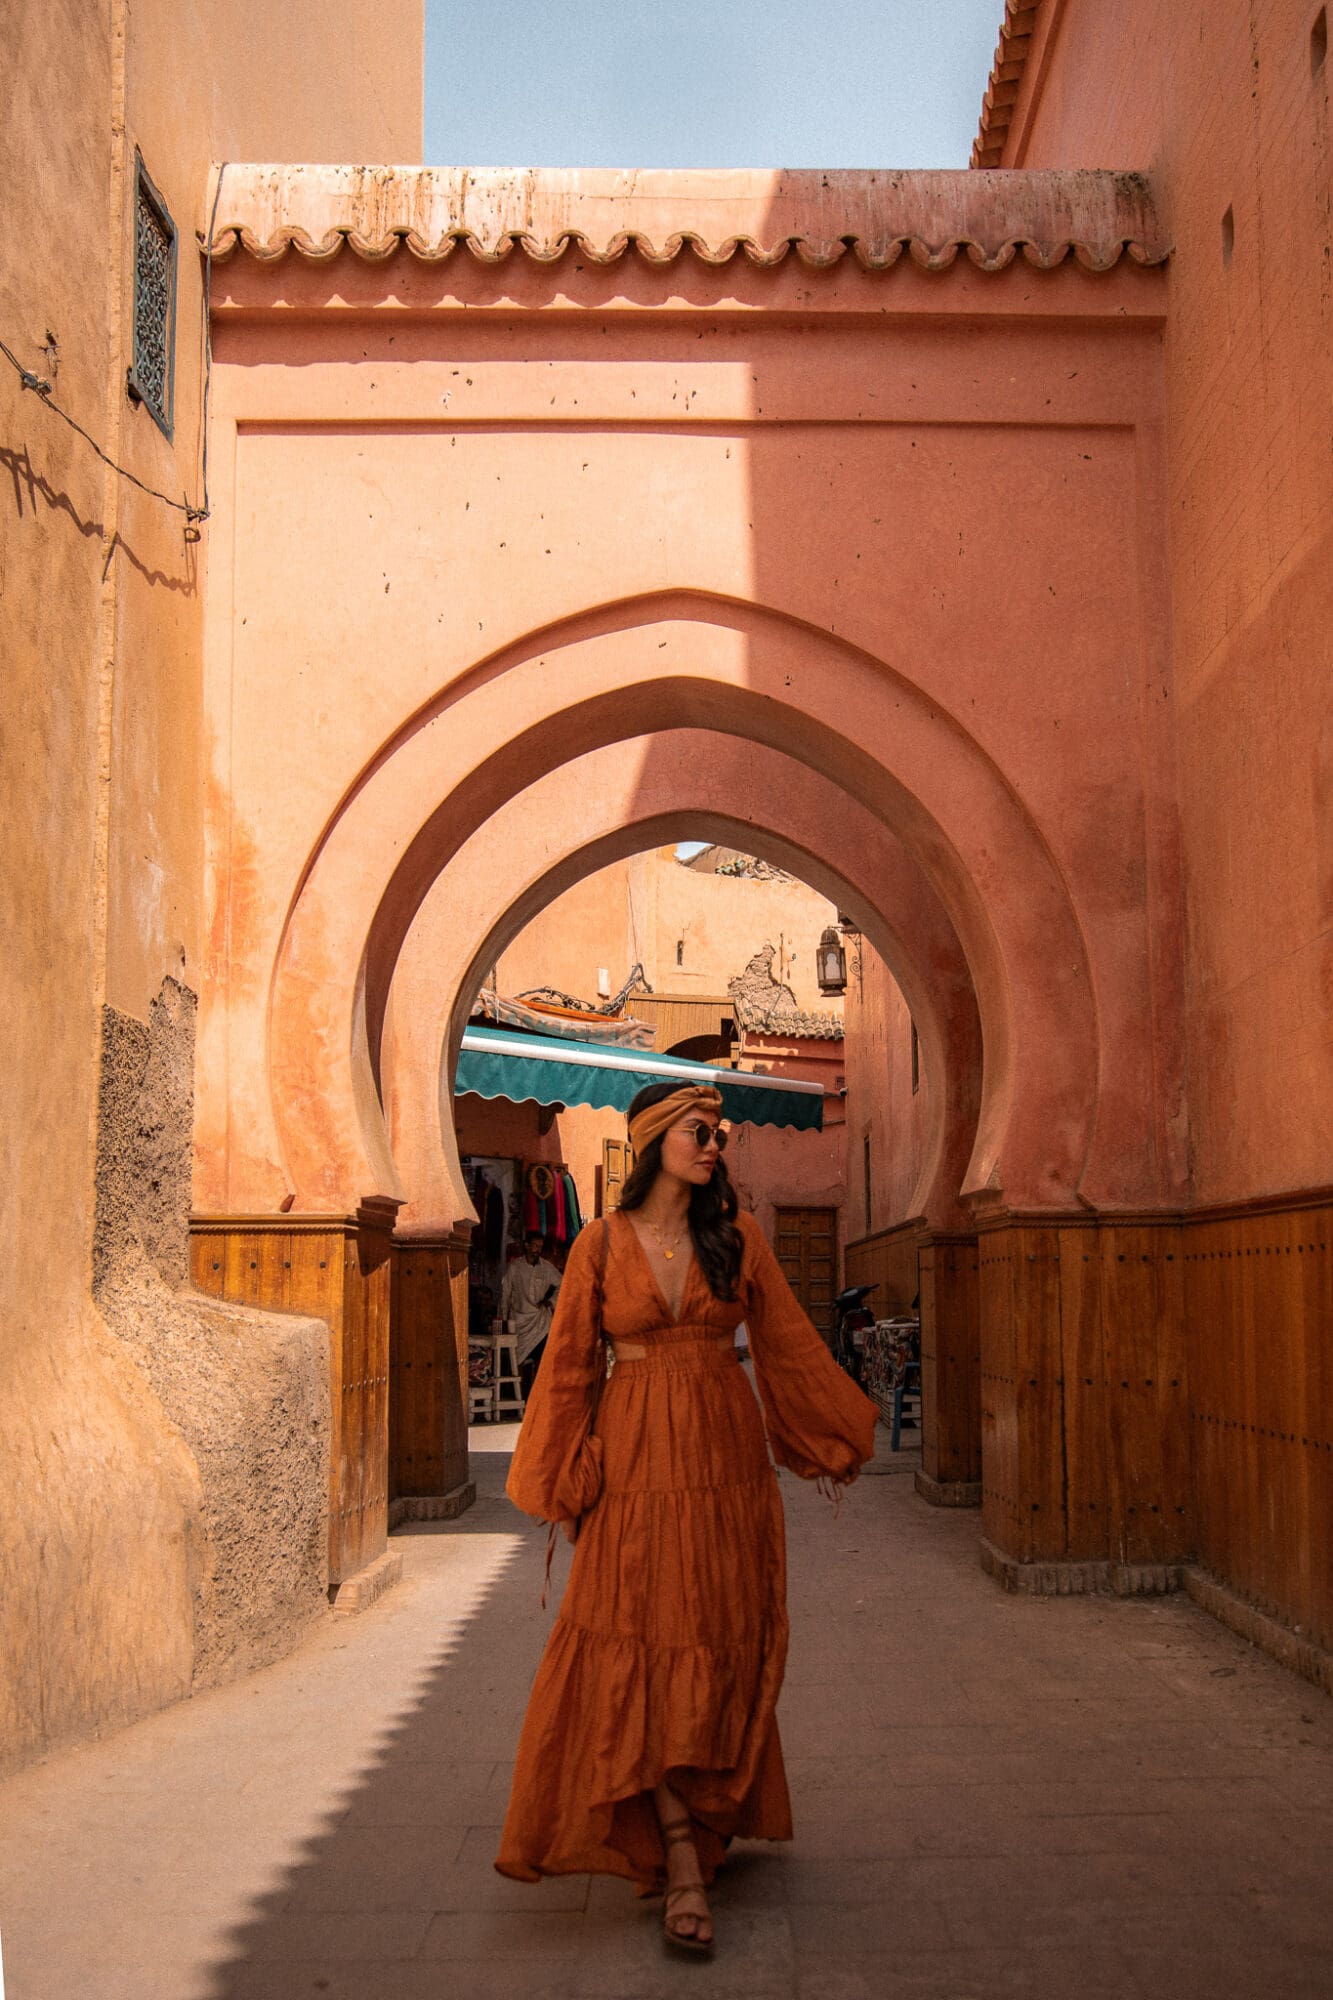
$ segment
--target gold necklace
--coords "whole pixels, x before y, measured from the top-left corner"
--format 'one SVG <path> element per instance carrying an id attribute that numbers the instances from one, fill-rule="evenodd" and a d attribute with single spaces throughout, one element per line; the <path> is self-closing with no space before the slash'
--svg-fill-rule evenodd
<path id="1" fill-rule="evenodd" d="M 685 1233 L 685 1226 L 681 1228 L 674 1237 L 667 1241 L 658 1225 L 645 1215 L 643 1219 L 653 1234 L 666 1261 L 672 1261 L 676 1251 Z"/>

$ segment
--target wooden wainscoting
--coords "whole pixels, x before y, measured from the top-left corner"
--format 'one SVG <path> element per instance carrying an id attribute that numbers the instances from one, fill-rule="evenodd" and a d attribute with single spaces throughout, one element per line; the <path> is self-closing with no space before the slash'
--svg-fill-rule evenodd
<path id="1" fill-rule="evenodd" d="M 1333 1648 L 1333 1254 L 1333 1198 L 1324 1197 L 1279 1211 L 1218 1213 L 1201 1217 L 1188 1229 L 1184 1255 L 1186 1332 L 1191 1382 L 1190 1429 L 1199 1559 L 1204 1568 L 1243 1598 L 1324 1649 Z"/>
<path id="2" fill-rule="evenodd" d="M 365 1209 L 356 1215 L 197 1216 L 191 1219 L 191 1279 L 196 1289 L 211 1296 L 270 1310 L 299 1312 L 323 1319 L 330 1328 L 329 1354 L 331 1421 L 329 1544 L 329 1586 L 341 1585 L 384 1553 L 387 1536 L 388 1476 L 388 1378 L 392 1209 L 383 1214 Z"/>
<path id="3" fill-rule="evenodd" d="M 468 1479 L 467 1399 L 467 1233 L 446 1237 L 394 1238 L 390 1360 L 390 1421 L 389 1472 L 390 1500 L 457 1495 Z"/>
<path id="4" fill-rule="evenodd" d="M 916 1218 L 846 1243 L 844 1254 L 844 1287 L 874 1285 L 876 1289 L 866 1303 L 879 1319 L 910 1311 L 919 1290 L 918 1247 L 927 1233 L 924 1221 Z"/>
<path id="5" fill-rule="evenodd" d="M 981 1380 L 977 1238 L 973 1234 L 931 1231 L 922 1219 L 914 1219 L 847 1244 L 844 1259 L 845 1285 L 873 1284 L 876 1289 L 867 1302 L 878 1318 L 909 1312 L 916 1300 L 921 1322 L 922 1398 L 921 1428 L 922 1466 L 917 1478 L 917 1492 L 936 1505 L 977 1505 L 981 1498 Z"/>
<path id="6" fill-rule="evenodd" d="M 979 1239 L 978 1272 L 982 1367 L 983 1532 L 991 1548 L 1014 1562 L 1085 1565 L 1087 1583 L 1100 1582 L 1099 1567 L 1117 1571 L 1125 1588 L 1164 1586 L 1170 1568 L 1188 1558 L 1193 1540 L 1181 1226 L 1178 1220 L 1109 1225 L 1057 1220 L 1037 1224 L 1007 1222 L 984 1232 Z"/>
<path id="7" fill-rule="evenodd" d="M 978 1505 L 981 1498 L 981 1370 L 978 1292 L 978 1244 L 975 1235 L 930 1233 L 919 1241 L 918 1259 L 922 1360 L 922 1473 L 917 1490 L 936 1503 Z"/>

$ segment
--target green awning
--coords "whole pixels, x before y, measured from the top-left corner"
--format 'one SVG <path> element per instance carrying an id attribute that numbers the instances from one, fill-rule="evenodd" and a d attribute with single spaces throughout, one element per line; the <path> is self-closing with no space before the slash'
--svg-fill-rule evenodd
<path id="1" fill-rule="evenodd" d="M 638 1091 L 656 1082 L 703 1083 L 719 1089 L 725 1117 L 733 1121 L 822 1130 L 824 1093 L 822 1084 L 723 1069 L 649 1051 L 579 1043 L 536 1035 L 510 1033 L 487 1026 L 469 1026 L 464 1032 L 455 1077 L 455 1093 L 566 1106 L 580 1104 L 626 1111 Z"/>

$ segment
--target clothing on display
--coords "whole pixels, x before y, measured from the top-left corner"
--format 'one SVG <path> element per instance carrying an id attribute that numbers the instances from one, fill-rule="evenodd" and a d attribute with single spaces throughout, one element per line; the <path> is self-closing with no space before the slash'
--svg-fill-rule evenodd
<path id="1" fill-rule="evenodd" d="M 507 1207 L 503 1193 L 497 1186 L 491 1186 L 487 1194 L 485 1212 L 485 1251 L 488 1262 L 497 1264 L 503 1256 L 506 1230 Z"/>
<path id="2" fill-rule="evenodd" d="M 521 1207 L 523 1236 L 534 1231 L 560 1248 L 566 1248 L 573 1242 L 583 1225 L 576 1187 L 572 1174 L 562 1163 L 553 1165 L 538 1162 L 530 1165 L 525 1173 Z"/>

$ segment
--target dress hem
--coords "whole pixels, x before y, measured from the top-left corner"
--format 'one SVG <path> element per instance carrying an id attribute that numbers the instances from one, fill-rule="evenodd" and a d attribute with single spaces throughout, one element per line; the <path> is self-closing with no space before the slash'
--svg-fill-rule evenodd
<path id="1" fill-rule="evenodd" d="M 642 1897 L 661 1892 L 665 1882 L 665 1851 L 650 1873 L 637 1866 L 627 1854 L 608 1843 L 617 1807 L 652 1797 L 658 1785 L 678 1777 L 722 1777 L 731 1767 L 667 1765 L 651 1782 L 589 1806 L 589 1821 L 605 1818 L 604 1838 L 568 1859 L 552 1859 L 539 1863 L 497 1857 L 492 1865 L 497 1873 L 509 1879 L 535 1884 L 547 1878 L 579 1874 L 602 1874 L 636 1882 Z M 786 1830 L 778 1833 L 746 1832 L 719 1827 L 683 1800 L 692 1824 L 721 1845 L 724 1854 L 714 1859 L 701 1851 L 699 1858 L 705 1888 L 711 1885 L 733 1838 L 740 1838 L 773 1844 L 789 1842 L 795 1837 L 789 1815 Z M 734 1816 L 741 1817 L 745 1801 L 732 1801 Z M 649 1809 L 656 1818 L 656 1807 L 650 1804 Z"/>

